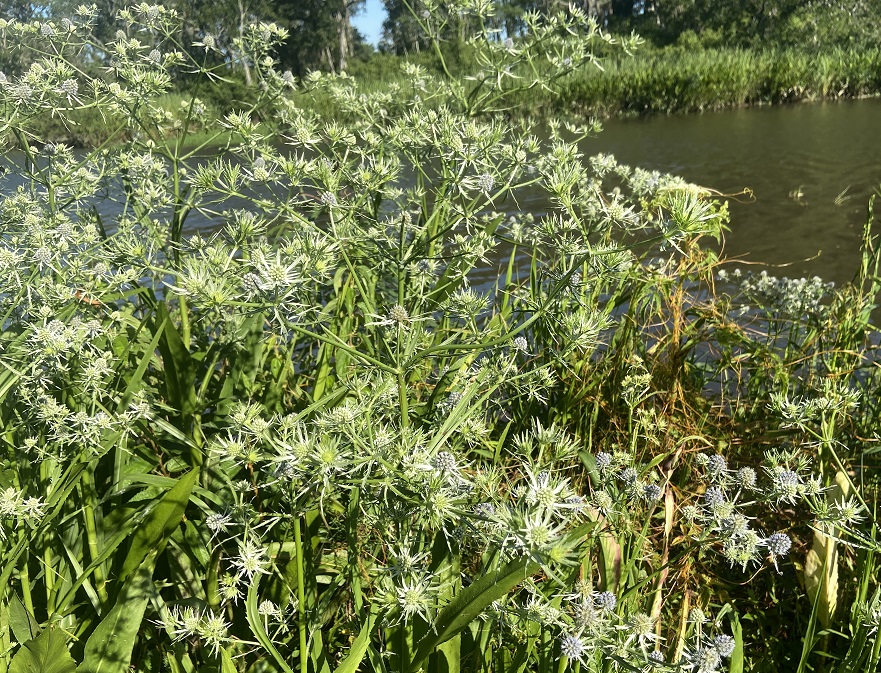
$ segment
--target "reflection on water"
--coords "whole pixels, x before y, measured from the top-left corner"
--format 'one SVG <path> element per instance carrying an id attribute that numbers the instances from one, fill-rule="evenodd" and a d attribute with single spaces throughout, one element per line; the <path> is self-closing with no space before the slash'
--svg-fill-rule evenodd
<path id="1" fill-rule="evenodd" d="M 609 152 L 621 162 L 672 173 L 729 195 L 750 188 L 754 194 L 754 201 L 742 196 L 730 201 L 731 231 L 726 235 L 725 252 L 730 257 L 785 266 L 768 270 L 775 275 L 818 275 L 837 284 L 851 280 L 858 264 L 861 235 L 868 199 L 881 183 L 881 143 L 877 140 L 881 122 L 881 100 L 870 99 L 779 107 L 742 109 L 722 112 L 606 122 L 603 133 L 584 144 L 585 153 Z"/>

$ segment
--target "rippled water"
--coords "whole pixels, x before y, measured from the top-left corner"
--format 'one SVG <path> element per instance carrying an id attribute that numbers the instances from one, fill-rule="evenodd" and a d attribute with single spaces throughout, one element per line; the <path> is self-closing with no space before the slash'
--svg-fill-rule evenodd
<path id="1" fill-rule="evenodd" d="M 881 99 L 780 106 L 698 114 L 607 121 L 602 133 L 584 143 L 584 154 L 611 153 L 622 163 L 669 172 L 728 195 L 751 189 L 753 196 L 738 196 L 730 198 L 731 222 L 724 249 L 727 256 L 766 265 L 773 275 L 817 275 L 840 284 L 851 279 L 859 261 L 859 248 L 868 198 L 881 185 Z M 518 206 L 540 215 L 550 206 L 535 193 L 519 197 Z M 218 224 L 194 211 L 187 220 L 187 229 L 210 229 Z M 119 211 L 119 204 L 112 200 L 97 204 L 101 213 L 110 217 Z M 0 181 L 0 191 L 12 190 L 20 180 L 9 174 Z M 480 280 L 495 282 L 494 270 L 485 269 Z M 246 206 L 229 202 L 225 207 Z"/>
<path id="2" fill-rule="evenodd" d="M 703 114 L 607 121 L 601 135 L 585 143 L 585 153 L 609 152 L 621 162 L 678 174 L 688 180 L 730 195 L 749 187 L 755 198 L 741 196 L 730 201 L 731 221 L 724 248 L 726 254 L 752 262 L 770 263 L 769 273 L 788 276 L 817 275 L 840 284 L 851 279 L 858 264 L 862 228 L 869 196 L 881 186 L 881 99 L 870 99 L 779 107 L 753 108 Z"/>

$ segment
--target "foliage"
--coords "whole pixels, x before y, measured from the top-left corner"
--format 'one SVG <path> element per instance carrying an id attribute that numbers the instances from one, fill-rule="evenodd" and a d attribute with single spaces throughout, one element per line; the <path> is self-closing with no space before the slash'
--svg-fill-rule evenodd
<path id="1" fill-rule="evenodd" d="M 6 142 L 0 224 L 2 330 L 0 334 L 0 671 L 329 671 L 720 670 L 770 670 L 752 643 L 769 642 L 775 665 L 870 670 L 880 659 L 876 495 L 872 474 L 878 374 L 869 361 L 871 305 L 878 292 L 877 242 L 867 225 L 863 268 L 849 289 L 763 278 L 719 279 L 718 261 L 699 244 L 725 227 L 728 210 L 707 190 L 670 176 L 619 165 L 612 156 L 582 157 L 577 145 L 596 128 L 506 121 L 505 111 L 527 92 L 558 89 L 602 50 L 629 50 L 581 12 L 529 16 L 525 35 L 486 41 L 482 3 L 461 2 L 455 16 L 482 32 L 468 40 L 478 72 L 455 78 L 440 43 L 451 13 L 415 14 L 442 75 L 406 64 L 402 84 L 370 90 L 349 77 L 313 73 L 299 81 L 271 57 L 289 33 L 272 23 L 250 25 L 221 59 L 196 58 L 221 48 L 201 35 L 191 44 L 174 8 L 141 4 L 118 15 L 126 29 L 102 46 L 91 32 L 95 9 L 62 21 L 6 22 L 2 37 L 27 54 L 27 69 L 0 82 L 0 133 Z M 190 70 L 223 86 L 231 57 L 250 65 L 256 95 L 218 119 L 197 95 L 175 93 L 175 78 Z M 108 124 L 102 145 L 80 153 L 39 135 L 48 115 L 72 130 L 80 115 L 98 113 Z M 77 67 L 82 54 L 103 49 L 113 58 L 113 70 L 99 76 Z M 520 210 L 527 189 L 540 191 L 549 207 L 537 217 Z M 846 632 L 831 630 L 836 604 L 853 604 Z M 346 122 L 299 105 L 307 98 L 328 101 Z"/>

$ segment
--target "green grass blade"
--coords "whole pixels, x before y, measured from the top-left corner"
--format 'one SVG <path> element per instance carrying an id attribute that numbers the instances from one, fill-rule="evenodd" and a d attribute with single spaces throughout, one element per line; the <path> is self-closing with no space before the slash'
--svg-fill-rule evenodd
<path id="1" fill-rule="evenodd" d="M 736 613 L 731 615 L 731 621 L 732 633 L 735 643 L 735 647 L 731 655 L 729 665 L 729 673 L 743 673 L 744 667 L 744 650 L 742 626 Z"/>
<path id="2" fill-rule="evenodd" d="M 76 669 L 77 673 L 126 673 L 130 670 L 131 656 L 141 625 L 152 587 L 152 568 L 155 562 L 155 557 L 146 561 L 131 575 L 122 588 L 115 604 L 96 628 L 86 643 L 84 662 Z"/>
<path id="3" fill-rule="evenodd" d="M 446 642 L 460 633 L 490 605 L 504 596 L 512 589 L 539 569 L 539 564 L 527 557 L 512 561 L 495 571 L 488 573 L 464 589 L 444 608 L 438 614 L 435 625 L 435 631 L 427 634 L 417 643 L 412 660 L 414 666 L 421 662 L 440 645 Z"/>
<path id="4" fill-rule="evenodd" d="M 337 668 L 334 669 L 334 673 L 356 673 L 367 652 L 374 625 L 375 617 L 372 612 L 368 617 L 366 623 L 353 643 L 348 653 Z"/>
<path id="5" fill-rule="evenodd" d="M 273 658 L 279 666 L 283 673 L 294 673 L 290 666 L 287 664 L 282 656 L 275 647 L 264 628 L 262 620 L 258 610 L 258 596 L 259 574 L 250 585 L 248 589 L 246 604 L 246 614 L 247 620 L 255 637 L 260 644 Z"/>
<path id="6" fill-rule="evenodd" d="M 139 568 L 151 552 L 159 553 L 181 520 L 199 475 L 198 469 L 194 469 L 179 478 L 175 486 L 159 499 L 158 503 L 135 531 L 130 549 L 126 557 L 119 575 L 119 582 L 123 582 L 129 575 Z"/>

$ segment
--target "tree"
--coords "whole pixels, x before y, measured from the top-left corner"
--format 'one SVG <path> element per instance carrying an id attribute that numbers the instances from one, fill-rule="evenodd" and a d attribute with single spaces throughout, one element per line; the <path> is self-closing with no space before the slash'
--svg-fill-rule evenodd
<path id="1" fill-rule="evenodd" d="M 322 69 L 334 71 L 344 70 L 354 51 L 355 41 L 361 38 L 351 26 L 351 17 L 361 9 L 365 0 L 289 0 L 273 3 L 272 19 L 289 29 L 290 37 L 279 54 L 284 65 L 300 76 L 313 69 Z"/>

